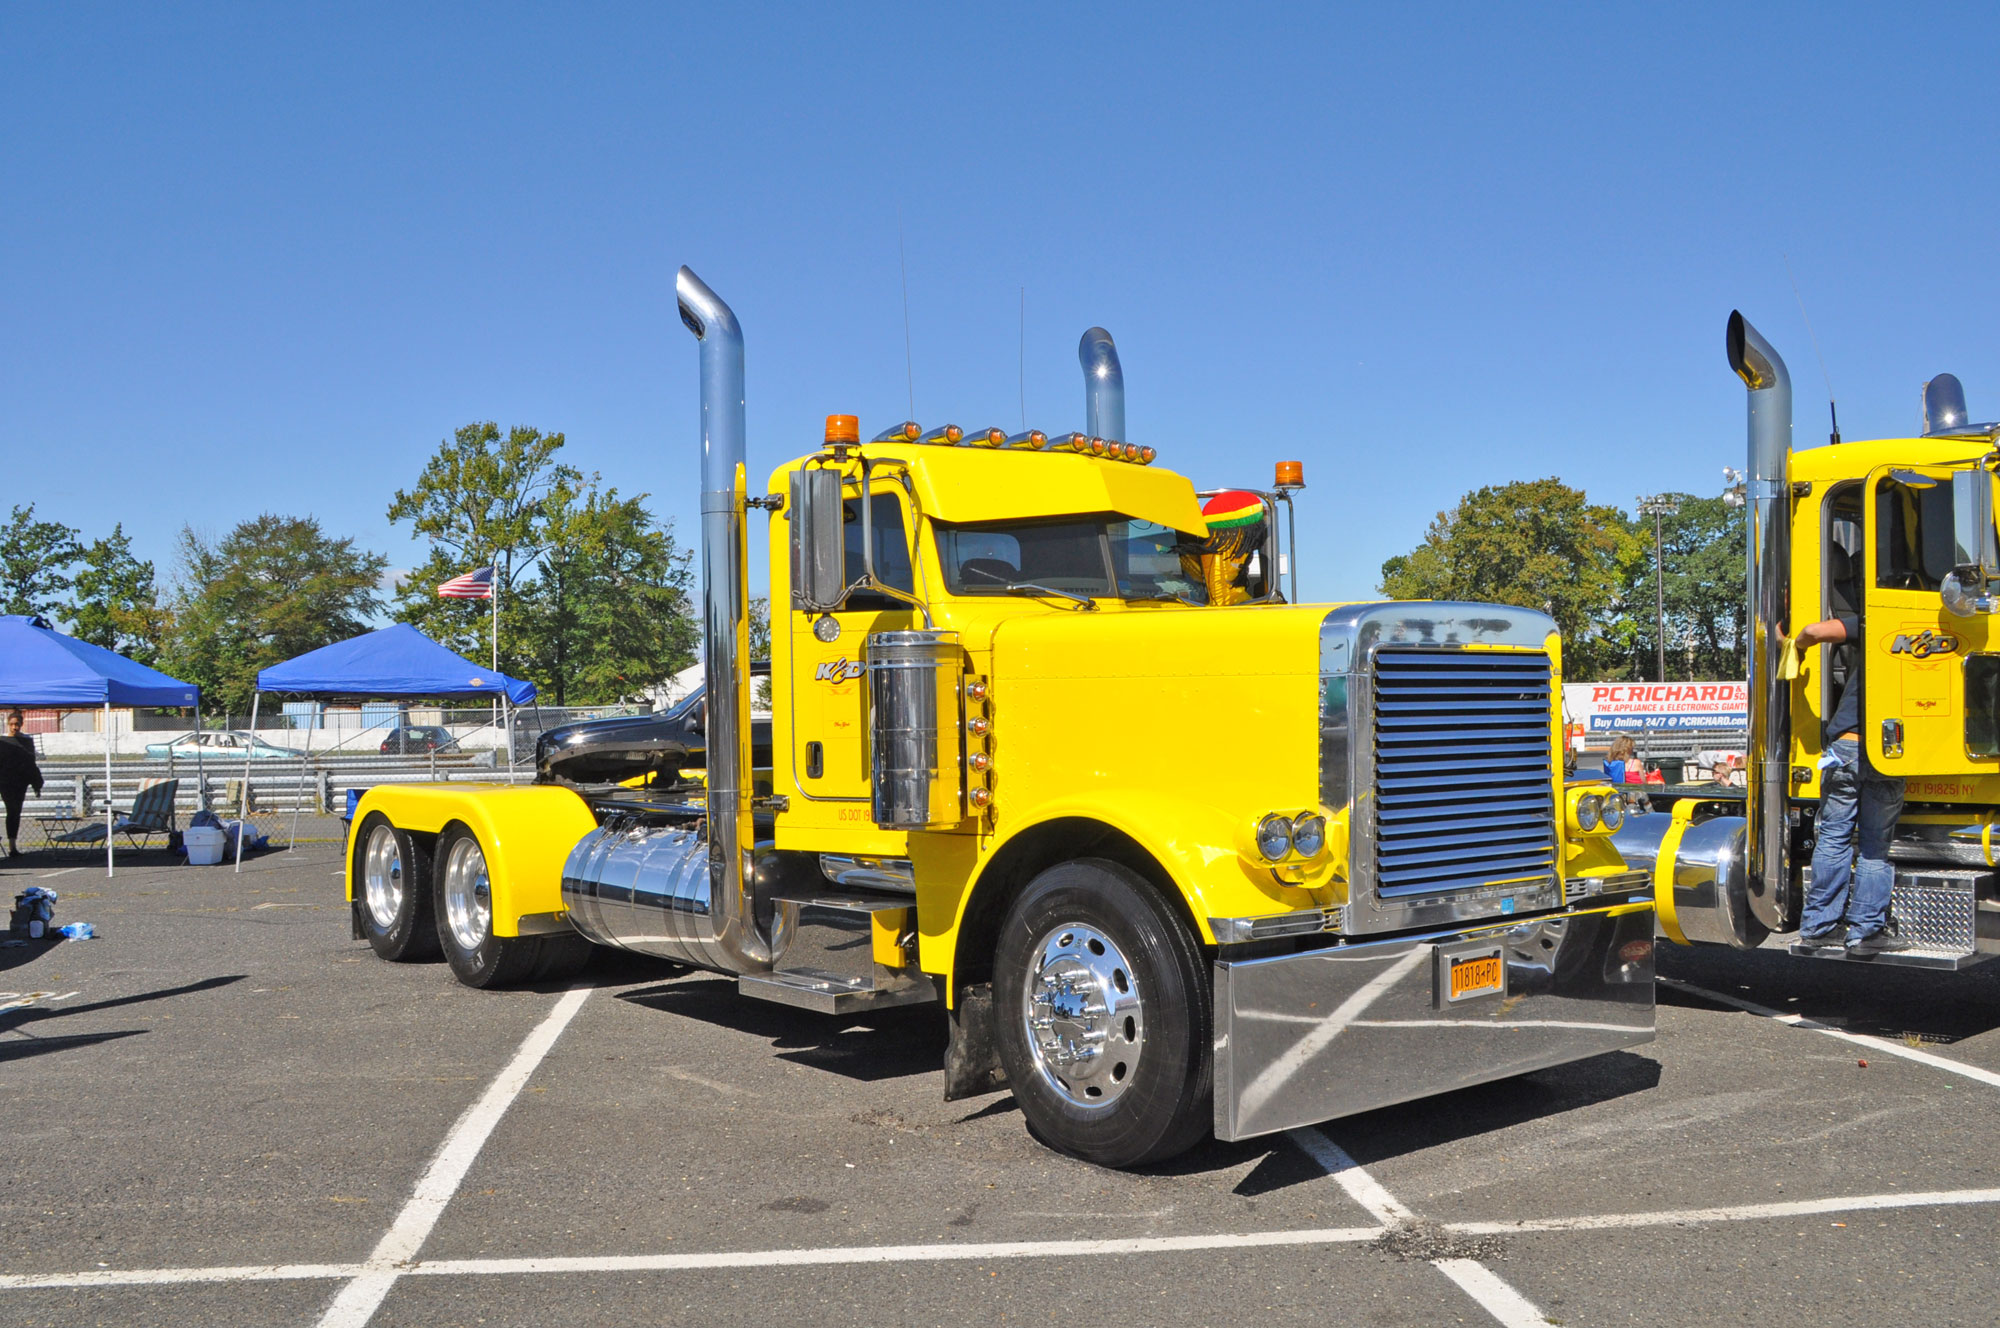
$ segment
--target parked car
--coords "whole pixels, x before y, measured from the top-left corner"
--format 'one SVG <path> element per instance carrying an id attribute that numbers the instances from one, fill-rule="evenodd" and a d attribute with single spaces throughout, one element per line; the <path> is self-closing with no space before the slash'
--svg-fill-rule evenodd
<path id="1" fill-rule="evenodd" d="M 385 737 L 379 749 L 384 754 L 406 754 L 450 751 L 457 749 L 457 741 L 446 728 L 439 726 L 424 726 L 404 725 L 394 729 Z"/>
<path id="2" fill-rule="evenodd" d="M 302 759 L 302 752 L 272 744 L 245 731 L 201 731 L 180 736 L 165 742 L 146 744 L 146 757 L 153 759 L 195 760 L 198 756 L 203 760 Z"/>

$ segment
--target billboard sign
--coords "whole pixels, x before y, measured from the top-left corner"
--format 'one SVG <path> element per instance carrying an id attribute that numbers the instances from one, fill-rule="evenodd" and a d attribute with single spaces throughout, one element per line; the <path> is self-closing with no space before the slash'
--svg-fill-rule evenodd
<path id="1" fill-rule="evenodd" d="M 1647 730 L 1658 731 L 1748 728 L 1748 690 L 1746 682 L 1640 683 L 1564 683 L 1565 722 L 1589 734 Z"/>

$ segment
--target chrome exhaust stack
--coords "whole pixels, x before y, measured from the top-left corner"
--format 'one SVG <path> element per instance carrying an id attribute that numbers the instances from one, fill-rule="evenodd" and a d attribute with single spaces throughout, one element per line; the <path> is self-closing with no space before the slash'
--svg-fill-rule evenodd
<path id="1" fill-rule="evenodd" d="M 1110 333 L 1101 327 L 1092 326 L 1083 334 L 1078 347 L 1079 358 L 1085 376 L 1087 420 L 1085 432 L 1089 437 L 1121 441 L 1126 439 L 1124 386 L 1120 361 Z"/>
<path id="2" fill-rule="evenodd" d="M 1781 624 L 1795 629 L 1788 597 L 1791 504 L 1787 478 L 1793 419 L 1790 377 L 1781 356 L 1738 312 L 1731 312 L 1726 333 L 1728 361 L 1748 390 L 1748 440 L 1746 581 L 1750 711 L 1747 887 L 1749 908 L 1756 922 L 1771 930 L 1783 930 L 1793 909 L 1790 852 L 1790 686 L 1780 680 Z"/>
<path id="3" fill-rule="evenodd" d="M 1961 382 L 1951 373 L 1942 373 L 1926 382 L 1923 389 L 1924 437 L 1946 437 L 1963 434 L 1968 431 L 1968 412 Z"/>
<path id="4" fill-rule="evenodd" d="M 700 343 L 702 481 L 701 502 L 702 603 L 706 693 L 707 802 L 704 833 L 614 820 L 579 841 L 564 867 L 562 890 L 574 926 L 594 941 L 734 973 L 766 971 L 782 952 L 788 918 L 782 906 L 760 927 L 753 890 L 747 596 L 744 516 L 738 492 L 746 457 L 743 337 L 730 307 L 684 265 L 676 282 L 679 317 Z"/>

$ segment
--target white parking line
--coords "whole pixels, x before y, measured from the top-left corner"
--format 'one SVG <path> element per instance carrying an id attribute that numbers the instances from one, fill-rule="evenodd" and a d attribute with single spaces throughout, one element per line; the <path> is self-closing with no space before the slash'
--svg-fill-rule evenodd
<path id="1" fill-rule="evenodd" d="M 1318 1164 L 1356 1201 L 1387 1228 L 1412 1221 L 1416 1216 L 1338 1146 L 1316 1129 L 1301 1128 L 1287 1131 L 1287 1137 Z M 1439 1258 L 1428 1261 L 1506 1328 L 1545 1328 L 1549 1320 L 1532 1303 L 1478 1260 L 1459 1258 Z"/>
<path id="2" fill-rule="evenodd" d="M 41 874 L 37 879 L 51 879 L 63 876 L 82 869 L 79 867 L 71 867 L 51 872 Z"/>
<path id="3" fill-rule="evenodd" d="M 1519 1221 L 1446 1223 L 1447 1231 L 1464 1234 L 1504 1234 L 1516 1232 L 1598 1230 L 1742 1221 L 1838 1213 L 1921 1207 L 1972 1205 L 2000 1203 L 2000 1188 L 1852 1196 L 1698 1209 L 1670 1210 Z"/>
<path id="4" fill-rule="evenodd" d="M 412 1261 L 396 1270 L 403 1276 L 498 1276 L 531 1274 L 608 1273 L 901 1262 L 940 1262 L 1169 1253 L 1242 1248 L 1297 1247 L 1358 1243 L 1379 1238 L 1392 1229 L 1387 1225 L 1169 1237 L 968 1244 L 953 1243 L 666 1254 Z M 1444 1224 L 1444 1231 L 1468 1235 L 1603 1230 L 1767 1220 L 1810 1215 L 1909 1208 L 2000 1204 L 2000 1188 L 1899 1194 L 1878 1194 L 1729 1207 Z M 347 1263 L 92 1270 L 57 1274 L 0 1274 L 0 1289 L 84 1289 L 98 1287 L 360 1278 L 372 1271 L 370 1263 Z M 1407 1214 L 1408 1210 L 1349 1159 L 1350 1165 L 1331 1174 L 1372 1213 Z M 1347 1156 L 1323 1140 L 1306 1151 L 1331 1160 Z M 1492 1288 L 1460 1270 L 1441 1270 L 1464 1286 L 1467 1280 Z M 1497 1293 L 1493 1312 L 1501 1318 Z M 1518 1321 L 1538 1326 L 1538 1318 Z"/>
<path id="5" fill-rule="evenodd" d="M 1896 1056 L 1996 1087 L 2000 1087 L 2000 1074 L 1898 1044 L 1875 1036 L 1853 1033 L 1826 1025 L 1797 1014 L 1789 1014 L 1747 1000 L 1711 990 L 1681 980 L 1664 978 L 1657 979 L 1661 984 L 1797 1028 L 1844 1040 L 1885 1055 Z"/>
<path id="6" fill-rule="evenodd" d="M 367 1323 L 426 1239 L 502 1116 L 590 994 L 590 988 L 580 987 L 566 992 L 553 1011 L 529 1034 L 505 1068 L 453 1126 L 411 1196 L 358 1275 L 344 1287 L 319 1322 L 322 1328 L 358 1328 Z"/>

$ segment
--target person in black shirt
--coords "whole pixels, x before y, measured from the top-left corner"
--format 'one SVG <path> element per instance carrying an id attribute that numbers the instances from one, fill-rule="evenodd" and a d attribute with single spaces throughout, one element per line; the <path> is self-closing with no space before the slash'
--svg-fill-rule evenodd
<path id="1" fill-rule="evenodd" d="M 24 716 L 20 708 L 14 708 L 8 712 L 5 737 L 0 739 L 0 801 L 4 802 L 8 857 L 19 856 L 17 838 L 22 808 L 27 788 L 32 785 L 38 794 L 45 784 L 38 767 L 33 740 L 23 732 Z"/>
<path id="2" fill-rule="evenodd" d="M 1895 870 L 1887 855 L 1906 795 L 1904 780 L 1875 770 L 1860 740 L 1863 717 L 1865 652 L 1861 621 L 1856 613 L 1837 611 L 1833 617 L 1801 628 L 1795 642 L 1801 650 L 1818 645 L 1829 646 L 1829 666 L 1844 661 L 1847 676 L 1823 728 L 1821 800 L 1815 827 L 1811 885 L 1803 909 L 1799 941 L 1812 949 L 1844 946 L 1850 955 L 1867 956 L 1911 948 L 1892 931 L 1889 909 Z"/>

